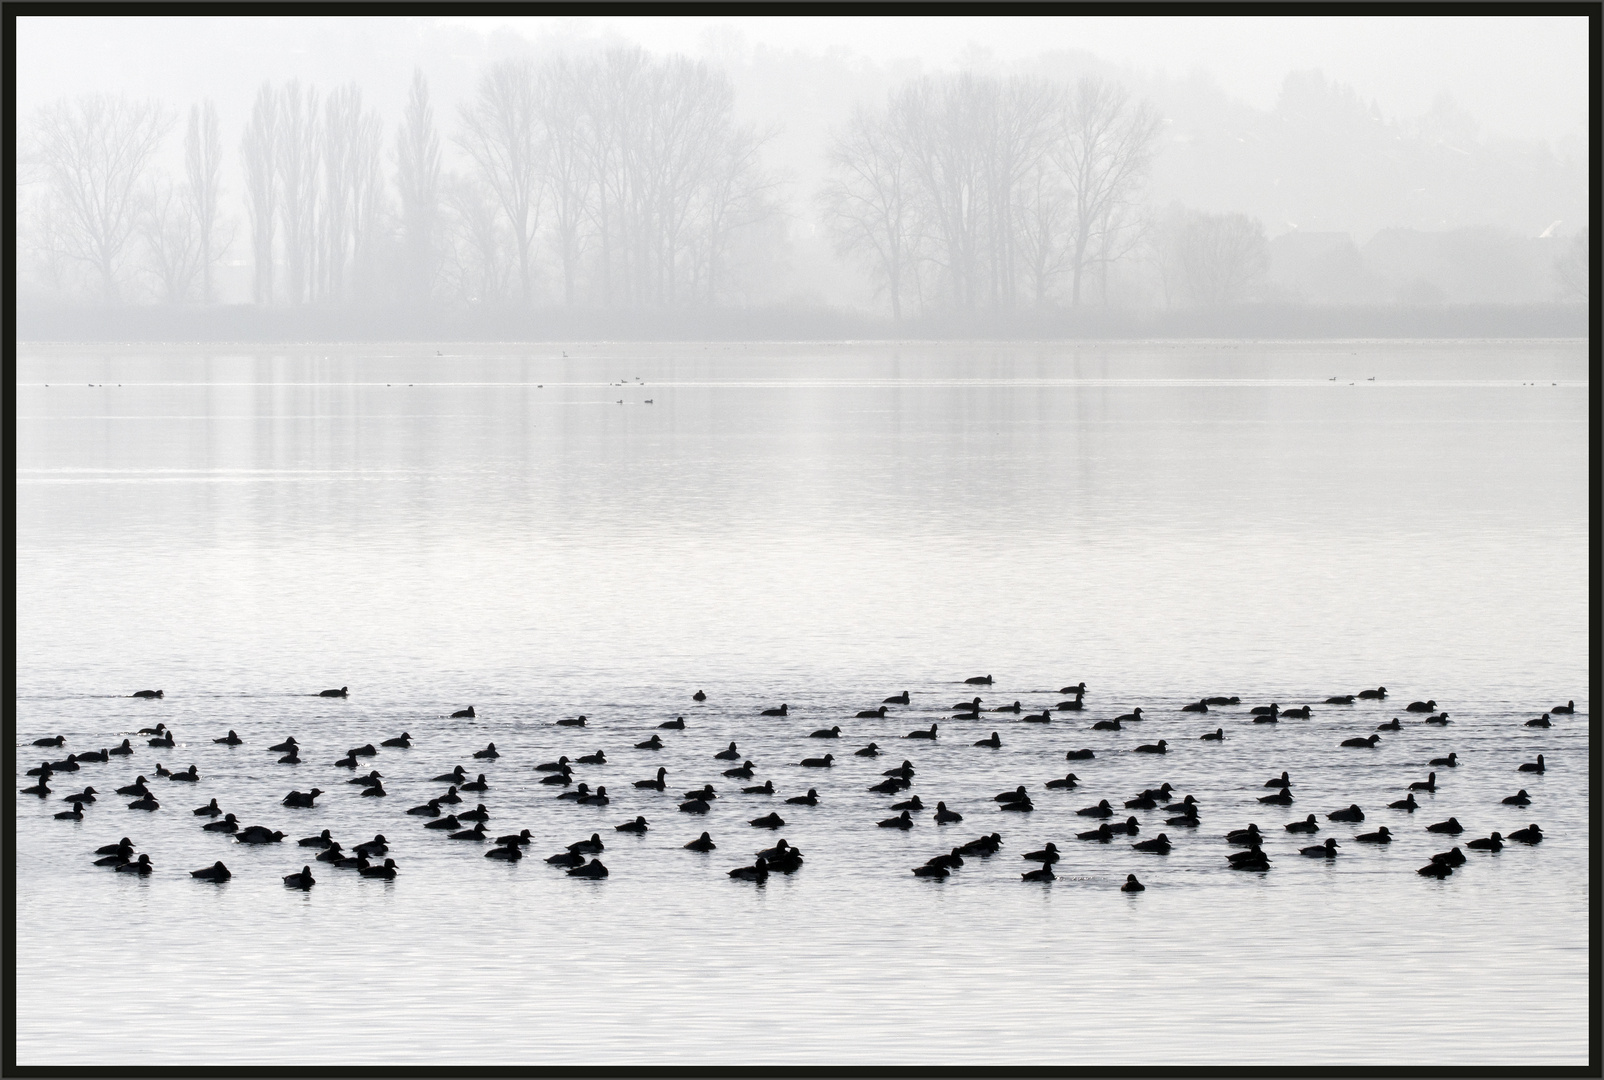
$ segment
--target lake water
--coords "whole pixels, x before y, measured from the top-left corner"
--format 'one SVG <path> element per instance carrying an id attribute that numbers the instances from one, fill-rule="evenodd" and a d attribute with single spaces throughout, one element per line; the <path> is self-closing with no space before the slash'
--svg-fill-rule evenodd
<path id="1" fill-rule="evenodd" d="M 1585 1064 L 1588 1048 L 1588 362 L 1585 342 L 1163 343 L 995 345 L 755 344 L 248 348 L 23 346 L 17 383 L 17 788 L 43 734 L 92 750 L 164 721 L 179 743 L 53 778 L 54 798 L 15 795 L 19 1065 L 320 1064 Z M 508 866 L 401 813 L 445 788 L 431 779 L 459 763 L 487 775 L 491 836 L 530 828 L 532 859 Z M 1086 843 L 1079 808 L 1164 782 L 1203 806 L 1195 831 L 1139 810 L 1140 837 Z M 318 886 L 303 895 L 279 883 L 311 856 L 293 840 L 327 828 L 348 845 L 383 831 L 401 871 L 392 883 L 313 863 Z M 1480 853 L 1442 883 L 1413 872 L 1457 839 L 1424 831 L 1452 814 L 1472 837 L 1540 822 L 1545 842 Z M 893 799 L 866 789 L 905 757 L 918 769 L 911 793 L 963 812 L 962 824 L 881 830 Z M 609 761 L 574 773 L 614 797 L 605 809 L 557 801 L 531 766 L 603 748 Z M 147 774 L 163 808 L 147 815 L 104 793 L 80 823 L 51 820 L 67 791 L 126 784 Z M 201 830 L 189 810 L 214 796 L 243 821 L 285 830 L 286 844 L 250 848 Z M 361 799 L 334 758 L 405 730 L 415 746 L 375 757 L 389 796 Z M 816 808 L 742 793 L 711 754 L 733 740 L 782 797 L 818 788 Z M 1050 707 L 1084 679 L 1087 710 L 1028 725 L 1009 713 L 950 719 L 955 701 Z M 802 869 L 757 887 L 726 876 L 782 835 L 806 853 Z M 913 878 L 912 866 L 993 830 L 1005 847 L 938 882 Z M 1269 873 L 1229 871 L 1223 833 L 1253 821 L 1268 831 Z M 542 860 L 597 830 L 609 879 L 574 881 Z M 158 868 L 145 879 L 90 866 L 90 852 L 127 834 Z M 1460 759 L 1413 815 L 1384 808 L 1452 749 Z M 1065 851 L 1053 884 L 1021 882 L 1022 854 L 1052 839 Z M 1248 705 L 1315 703 L 1312 719 L 1253 725 Z M 678 812 L 676 795 L 711 781 L 721 794 L 704 819 Z M 1264 779 L 1290 771 L 1295 805 L 1259 806 Z M 1336 748 L 1396 715 L 1406 722 L 1371 751 Z M 1240 695 L 1243 705 L 1195 717 L 1178 706 L 1208 694 Z M 991 796 L 1024 783 L 1036 812 L 1002 813 Z M 1388 701 L 1326 707 L 1324 697 L 1380 685 Z M 1299 858 L 1296 848 L 1332 835 L 1343 844 L 1334 862 Z M 1432 728 L 1402 707 L 1429 697 L 1453 720 Z M 904 688 L 913 702 L 878 720 L 854 716 Z M 1522 723 L 1573 697 L 1577 712 L 1540 731 Z M 281 766 L 265 747 L 293 733 L 305 761 Z M 218 887 L 187 875 L 221 857 L 236 876 Z M 1090 727 L 1138 705 L 1148 718 L 1116 733 Z M 155 777 L 155 762 L 200 769 L 193 786 Z M 285 791 L 325 788 L 311 810 L 282 808 Z M 1350 841 L 1380 823 L 1399 834 L 1386 849 Z M 1167 857 L 1129 849 L 1162 830 L 1176 843 Z M 1313 811 L 1323 828 L 1311 841 L 1281 828 Z M 1365 807 L 1362 827 L 1324 820 L 1349 802 Z M 788 822 L 775 834 L 745 824 L 774 808 Z M 678 715 L 659 752 L 631 748 Z M 612 830 L 639 813 L 652 824 L 645 837 Z M 661 764 L 670 791 L 635 790 Z M 796 765 L 828 750 L 843 759 L 827 770 Z M 1073 768 L 1078 791 L 1041 790 Z M 704 828 L 718 851 L 682 850 Z M 935 743 L 899 738 L 937 722 Z M 1515 771 L 1542 752 L 1545 775 Z M 1500 803 L 1524 785 L 1531 807 Z M 498 761 L 468 756 L 493 739 Z M 807 738 L 839 723 L 840 742 Z M 1164 737 L 1168 755 L 1133 753 Z"/>

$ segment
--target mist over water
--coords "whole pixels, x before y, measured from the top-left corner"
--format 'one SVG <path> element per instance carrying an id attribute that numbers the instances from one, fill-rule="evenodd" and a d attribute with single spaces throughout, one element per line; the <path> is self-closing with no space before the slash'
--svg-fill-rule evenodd
<path id="1" fill-rule="evenodd" d="M 1584 342 L 471 345 L 282 348 L 25 346 L 17 369 L 18 788 L 40 734 L 66 734 L 68 750 L 98 748 L 162 719 L 180 744 L 58 778 L 59 793 L 150 776 L 163 808 L 147 816 L 104 794 L 81 824 L 49 819 L 64 803 L 17 795 L 19 1063 L 336 1062 L 1581 1062 L 1587 1051 L 1587 348 Z M 310 895 L 281 887 L 308 849 L 229 844 L 186 812 L 215 795 L 244 822 L 353 842 L 384 831 L 402 873 L 389 884 L 323 866 Z M 404 817 L 456 762 L 487 774 L 490 835 L 532 829 L 531 860 L 505 867 Z M 1141 840 L 1166 830 L 1177 847 L 1165 857 L 1075 840 L 1086 804 L 1122 801 L 1165 779 L 1204 805 L 1195 832 L 1141 811 Z M 906 756 L 919 768 L 913 792 L 965 814 L 958 826 L 877 829 L 892 800 L 865 790 Z M 606 809 L 557 804 L 530 767 L 603 747 L 610 763 L 575 773 L 614 796 Z M 1549 839 L 1476 858 L 1440 884 L 1412 871 L 1452 843 L 1534 822 Z M 974 696 L 1040 711 L 1084 678 L 1088 709 L 1031 726 L 1006 713 L 952 721 L 947 705 Z M 375 757 L 390 796 L 358 799 L 335 757 L 404 730 L 416 746 Z M 783 797 L 818 788 L 817 808 L 741 794 L 711 755 L 733 739 Z M 1417 699 L 1434 698 L 1454 724 L 1386 733 L 1375 752 L 1336 749 Z M 782 835 L 806 852 L 805 866 L 758 889 L 725 876 Z M 608 881 L 571 881 L 541 859 L 596 830 L 605 836 Z M 1006 846 L 938 883 L 913 879 L 910 867 L 993 829 Z M 1227 871 L 1223 833 L 1254 820 L 1271 835 L 1268 875 Z M 88 852 L 129 834 L 159 869 L 143 881 L 89 866 Z M 1313 812 L 1344 847 L 1334 863 L 1300 858 L 1280 825 Z M 1451 749 L 1462 759 L 1414 816 L 1383 809 Z M 1066 853 L 1051 886 L 1020 882 L 1021 855 L 1052 838 Z M 1250 725 L 1247 705 L 1316 703 L 1311 720 Z M 709 781 L 722 793 L 705 820 L 676 812 L 674 796 Z M 1001 814 L 991 796 L 1022 783 L 1039 793 L 1033 815 Z M 1240 694 L 1243 706 L 1196 718 L 1176 710 L 1205 694 Z M 1290 770 L 1296 805 L 1260 807 L 1265 778 Z M 263 748 L 292 733 L 307 747 L 302 766 L 279 766 Z M 1387 703 L 1324 707 L 1324 697 L 1380 685 Z M 904 688 L 914 701 L 880 721 L 852 717 Z M 1090 724 L 1140 704 L 1152 719 L 1111 733 Z M 216 888 L 184 874 L 221 857 L 236 877 Z M 1578 711 L 1542 732 L 1522 723 L 1571 697 Z M 153 778 L 154 762 L 200 768 L 194 787 Z M 314 811 L 280 807 L 286 789 L 326 788 Z M 1381 822 L 1401 837 L 1385 850 L 1349 842 Z M 1353 801 L 1370 815 L 1360 828 L 1323 820 Z M 630 749 L 679 714 L 661 752 Z M 660 764 L 670 769 L 667 793 L 633 789 Z M 653 830 L 637 839 L 608 828 L 639 813 Z M 745 824 L 773 808 L 788 820 L 776 835 Z M 680 848 L 704 828 L 720 843 L 710 856 Z M 1452 814 L 1466 825 L 1462 839 L 1423 831 Z M 795 764 L 826 749 L 842 759 L 826 771 Z M 493 739 L 503 756 L 486 766 L 467 756 Z M 1133 871 L 1149 889 L 1130 898 L 1116 888 Z M 1073 767 L 1078 791 L 1041 791 Z M 899 739 L 937 722 L 937 742 Z M 1524 784 L 1531 808 L 1499 802 Z M 1546 775 L 1514 771 L 1543 752 Z M 1164 737 L 1169 755 L 1131 753 Z M 806 737 L 838 723 L 839 743 Z M 1002 750 L 970 745 L 998 729 Z M 343 702 L 309 696 L 345 684 Z M 245 746 L 211 744 L 232 727 Z M 886 757 L 852 757 L 870 739 Z"/>

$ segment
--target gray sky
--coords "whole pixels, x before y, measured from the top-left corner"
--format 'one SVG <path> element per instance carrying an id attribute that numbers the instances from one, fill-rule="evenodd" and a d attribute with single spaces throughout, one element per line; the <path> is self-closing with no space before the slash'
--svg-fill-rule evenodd
<path id="1" fill-rule="evenodd" d="M 1587 134 L 1587 61 L 1586 18 L 1453 16 L 1380 17 L 1116 16 L 1087 17 L 879 16 L 857 17 L 663 15 L 571 18 L 482 16 L 416 19 L 385 16 L 384 54 L 350 55 L 351 71 L 303 73 L 362 81 L 383 63 L 393 67 L 398 89 L 426 52 L 430 28 L 469 30 L 482 39 L 508 27 L 529 38 L 626 38 L 656 51 L 716 57 L 761 48 L 855 57 L 882 64 L 915 58 L 929 69 L 955 68 L 976 48 L 1005 63 L 1061 49 L 1082 50 L 1139 72 L 1184 76 L 1200 69 L 1231 95 L 1261 109 L 1272 105 L 1287 71 L 1315 67 L 1377 102 L 1388 116 L 1414 116 L 1428 111 L 1435 95 L 1445 90 L 1491 134 L 1557 140 Z M 317 56 L 325 27 L 351 19 L 271 20 L 304 24 L 305 48 L 253 49 L 246 28 L 262 20 L 235 18 L 26 17 L 19 19 L 18 97 L 24 108 L 65 93 L 94 88 L 166 96 L 176 104 L 205 95 L 245 100 L 260 80 L 296 74 L 297 59 Z M 419 41 L 416 55 L 389 55 L 409 40 Z M 282 24 L 266 37 L 282 44 L 291 28 Z M 238 81 L 237 95 L 218 81 Z M 382 101 L 384 87 L 369 88 Z"/>

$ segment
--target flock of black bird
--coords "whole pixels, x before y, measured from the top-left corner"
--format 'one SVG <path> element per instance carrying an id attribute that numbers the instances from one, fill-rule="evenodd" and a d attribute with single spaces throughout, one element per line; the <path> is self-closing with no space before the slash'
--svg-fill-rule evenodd
<path id="1" fill-rule="evenodd" d="M 491 789 L 485 775 L 473 767 L 501 757 L 493 742 L 433 780 L 447 790 L 404 813 L 451 840 L 490 845 L 483 857 L 517 863 L 533 838 L 530 829 L 493 837 L 486 827 L 491 814 L 479 798 Z M 326 829 L 297 841 L 299 847 L 316 851 L 313 860 L 369 878 L 394 879 L 399 871 L 383 833 L 347 848 Z M 906 758 L 868 790 L 894 800 L 881 828 L 909 830 L 914 816 L 931 809 L 937 826 L 960 823 L 964 817 L 941 801 L 928 808 L 917 793 L 899 799 L 915 782 L 917 768 Z M 561 789 L 554 798 L 602 808 L 610 804 L 607 788 L 574 781 L 575 766 L 606 766 L 606 750 L 534 765 L 539 784 Z M 1167 829 L 1194 830 L 1200 826 L 1203 803 L 1165 782 L 1124 799 L 1122 809 L 1160 813 Z M 1060 690 L 1068 698 L 1034 713 L 1017 701 L 983 710 L 980 696 L 951 706 L 954 721 L 977 720 L 983 712 L 1010 714 L 1021 724 L 1047 724 L 1085 710 L 1085 682 Z M 342 782 L 370 799 L 387 796 L 378 769 L 356 774 L 365 759 L 412 749 L 410 734 L 352 748 L 331 766 L 353 774 Z M 49 785 L 83 769 L 138 753 L 128 737 L 119 746 L 77 754 L 27 770 L 38 781 L 21 792 L 43 798 L 56 794 Z M 279 844 L 287 833 L 260 825 L 243 825 L 214 798 L 192 811 L 203 829 L 248 845 Z M 1106 797 L 1076 813 L 1099 824 L 1076 835 L 1077 840 L 1105 844 L 1142 834 L 1138 817 L 1122 815 Z M 971 858 L 990 858 L 1004 845 L 1000 832 L 990 832 L 911 869 L 918 878 L 945 879 Z M 1262 873 L 1272 869 L 1265 833 L 1252 823 L 1225 834 L 1229 869 Z M 599 857 L 607 846 L 598 832 L 545 859 L 575 878 L 604 879 L 610 872 Z M 730 878 L 761 883 L 772 873 L 792 874 L 802 866 L 803 852 L 783 839 L 757 852 L 754 864 L 728 870 Z M 756 766 L 732 742 L 713 756 L 743 795 L 775 795 L 772 779 L 753 784 Z M 125 837 L 95 850 L 95 865 L 134 875 L 153 873 L 151 858 Z M 1509 843 L 1536 845 L 1544 836 L 1535 823 L 1505 835 L 1496 832 L 1463 845 L 1474 851 L 1496 852 Z M 1053 841 L 1021 858 L 1039 865 L 1021 874 L 1024 881 L 1052 881 L 1063 854 Z M 144 774 L 115 790 L 130 810 L 154 812 L 162 806 Z M 1246 710 L 1253 725 L 1312 719 L 1314 705 L 1283 708 L 1275 702 Z M 1438 772 L 1432 772 L 1411 784 L 1386 809 L 1410 815 L 1422 807 L 1415 794 L 1438 791 Z M 687 816 L 705 815 L 719 793 L 710 782 L 670 800 Z M 1024 815 L 1036 810 L 1030 791 L 1022 784 L 994 796 L 997 812 Z M 71 806 L 54 817 L 81 822 L 102 792 L 90 785 L 62 797 Z M 1262 785 L 1270 792 L 1257 800 L 1268 808 L 1294 804 L 1292 779 L 1285 770 Z M 1456 845 L 1417 870 L 1421 876 L 1445 879 L 1468 859 Z M 1368 735 L 1343 739 L 1334 750 L 1374 750 L 1385 732 L 1402 730 L 1405 721 L 1395 716 Z M 1242 716 L 1238 697 L 1205 697 L 1178 710 L 1186 715 L 1223 711 Z M 1452 719 L 1429 700 L 1412 702 L 1400 711 L 1426 725 L 1446 727 Z M 1386 702 L 1388 690 L 1382 688 L 1328 697 L 1318 707 L 1341 709 L 1361 701 Z M 893 707 L 912 704 L 905 690 L 855 714 L 858 720 L 885 720 Z M 1135 852 L 1164 857 L 1174 845 L 1166 831 L 1147 839 L 1126 841 Z M 1142 708 L 1091 723 L 1093 731 L 1119 730 L 1145 722 Z M 300 765 L 301 745 L 292 735 L 267 748 L 281 764 Z M 170 749 L 179 744 L 164 722 L 139 731 L 151 748 Z M 1328 860 L 1339 856 L 1340 840 L 1330 837 L 1299 849 L 1300 856 Z M 152 772 L 170 783 L 199 784 L 202 779 L 196 765 L 174 772 L 157 763 Z M 1362 807 L 1351 805 L 1325 813 L 1326 821 L 1357 825 L 1368 820 Z M 312 808 L 324 790 L 290 790 L 281 802 L 287 808 Z M 1388 845 L 1396 835 L 1387 824 L 1351 837 L 1357 844 Z M 1286 834 L 1311 835 L 1322 831 L 1317 813 L 1284 824 Z M 223 861 L 190 872 L 195 879 L 222 883 L 233 876 Z M 310 862 L 282 879 L 290 888 L 311 889 L 316 882 Z M 654 777 L 634 781 L 634 788 L 668 794 L 667 769 L 659 766 Z M 1550 728 L 1553 715 L 1574 715 L 1574 701 L 1525 722 L 1526 728 Z M 1424 826 L 1426 832 L 1456 838 L 1463 830 L 1456 817 Z M 776 831 L 787 824 L 779 812 L 748 820 L 751 828 Z M 1072 771 L 1043 785 L 1049 791 L 1075 790 L 1081 780 Z M 1164 738 L 1134 747 L 1134 754 L 1167 755 L 1172 745 Z M 645 833 L 651 827 L 644 815 L 612 826 L 619 833 Z M 915 743 L 941 738 L 939 722 L 902 736 Z M 826 753 L 796 763 L 810 769 L 832 769 L 837 755 Z M 1518 766 L 1518 774 L 1541 776 L 1546 768 L 1542 753 Z M 784 802 L 813 808 L 822 802 L 815 787 Z M 708 831 L 683 846 L 702 853 L 718 849 Z M 1459 768 L 1457 752 L 1430 760 L 1433 770 Z M 811 732 L 817 740 L 840 740 L 843 728 L 838 724 Z M 656 732 L 632 748 L 647 752 L 668 746 Z M 1192 737 L 1205 742 L 1223 742 L 1227 731 L 1220 726 Z M 245 742 L 232 730 L 211 742 L 235 748 Z M 871 741 L 852 755 L 871 759 L 886 752 Z M 1525 807 L 1533 801 L 1524 788 L 1501 802 Z M 1068 750 L 1068 761 L 1095 761 L 1093 749 Z M 64 747 L 64 735 L 33 740 L 34 747 Z M 1139 893 L 1145 887 L 1132 872 L 1119 889 Z M 973 746 L 999 748 L 1001 733 L 994 731 Z M 657 725 L 666 732 L 686 729 L 684 716 Z M 760 711 L 769 718 L 789 717 L 787 704 Z M 583 715 L 557 721 L 558 727 L 585 727 Z M 163 690 L 141 690 L 133 698 L 164 699 Z M 346 698 L 349 687 L 320 692 L 325 698 Z M 452 714 L 452 719 L 475 719 L 471 706 Z M 990 675 L 965 680 L 973 686 L 991 686 Z M 703 704 L 708 695 L 698 690 L 692 700 Z"/>

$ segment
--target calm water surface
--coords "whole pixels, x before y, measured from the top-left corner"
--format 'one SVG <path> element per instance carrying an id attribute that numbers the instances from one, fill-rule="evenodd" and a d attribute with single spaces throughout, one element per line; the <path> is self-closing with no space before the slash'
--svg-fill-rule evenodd
<path id="1" fill-rule="evenodd" d="M 60 799 L 15 798 L 20 1064 L 543 1062 L 1584 1063 L 1587 1051 L 1587 347 L 1577 341 L 1321 344 L 917 345 L 464 346 L 249 349 L 24 347 L 18 368 L 18 788 L 43 733 L 91 750 L 163 720 L 179 744 L 56 778 L 57 794 L 150 776 L 163 809 L 145 815 L 104 794 L 81 823 L 51 821 Z M 188 810 L 214 796 L 246 822 L 352 842 L 385 832 L 402 873 L 390 884 L 319 866 L 310 895 L 279 884 L 310 852 L 290 845 L 250 848 L 202 831 Z M 491 835 L 530 828 L 534 859 L 504 866 L 405 817 L 457 762 L 487 774 Z M 1168 782 L 1204 806 L 1196 831 L 1137 810 L 1144 839 L 1164 830 L 1177 845 L 1167 857 L 1075 840 L 1081 807 Z M 1412 872 L 1454 841 L 1423 829 L 1452 815 L 1475 837 L 1540 821 L 1548 840 L 1476 857 L 1441 884 Z M 906 756 L 919 769 L 912 792 L 963 812 L 961 825 L 877 829 L 892 800 L 866 789 Z M 602 748 L 609 762 L 575 774 L 614 796 L 605 809 L 556 802 L 531 766 Z M 1029 726 L 1008 713 L 953 721 L 946 707 L 969 696 L 1041 710 L 1084 679 L 1088 709 Z M 360 799 L 335 757 L 404 730 L 415 748 L 378 755 L 388 798 Z M 725 876 L 782 835 L 807 854 L 802 870 L 756 889 Z M 742 793 L 711 754 L 733 740 L 783 797 L 818 788 L 814 809 Z M 991 830 L 1006 846 L 941 883 L 913 879 L 909 868 Z M 1409 723 L 1372 752 L 1336 749 L 1419 698 L 1435 698 L 1452 725 Z M 1271 833 L 1268 875 L 1227 871 L 1223 833 L 1253 821 Z M 541 860 L 598 830 L 610 879 L 573 881 Z M 1313 811 L 1344 846 L 1335 863 L 1300 858 L 1282 825 Z M 91 867 L 87 853 L 128 834 L 159 868 L 146 880 Z M 1384 808 L 1450 749 L 1461 759 L 1413 816 Z M 1052 839 L 1066 852 L 1051 886 L 1020 882 L 1021 855 Z M 1316 703 L 1312 720 L 1252 725 L 1247 705 Z M 678 813 L 675 795 L 710 781 L 722 793 L 705 819 Z M 1000 813 L 991 795 L 1024 783 L 1037 795 L 1033 815 Z M 1205 694 L 1240 694 L 1244 707 L 1193 717 L 1178 707 Z M 1264 779 L 1290 770 L 1295 805 L 1259 806 Z M 304 745 L 302 766 L 280 766 L 264 747 L 292 733 Z M 1388 702 L 1325 707 L 1323 698 L 1381 684 Z M 631 747 L 678 714 L 688 724 L 655 753 Z M 878 721 L 853 715 L 906 688 L 914 702 Z M 1578 711 L 1540 732 L 1522 722 L 1571 697 Z M 1118 733 L 1089 727 L 1139 704 L 1150 719 Z M 186 874 L 221 857 L 236 877 L 218 888 Z M 154 778 L 155 762 L 200 768 L 196 786 Z M 280 807 L 285 790 L 325 788 L 313 811 Z M 1380 823 L 1400 836 L 1389 849 L 1350 843 Z M 1369 815 L 1358 828 L 1322 818 L 1354 801 Z M 788 822 L 774 835 L 745 823 L 773 808 Z M 705 828 L 720 845 L 707 856 L 680 847 Z M 637 839 L 610 827 L 640 813 L 653 828 Z M 669 793 L 632 788 L 664 765 Z M 844 759 L 826 771 L 796 765 L 827 750 Z M 492 739 L 504 756 L 484 765 L 467 756 Z M 1133 871 L 1149 888 L 1134 898 L 1116 888 Z M 1078 791 L 1041 790 L 1073 767 Z M 899 739 L 936 721 L 936 743 Z M 1546 775 L 1515 772 L 1543 752 Z M 1499 802 L 1525 785 L 1531 808 Z M 806 737 L 839 723 L 839 744 Z M 1164 737 L 1165 757 L 1131 752 Z M 887 757 L 850 754 L 874 739 Z M 1002 750 L 971 745 L 997 729 Z"/>

